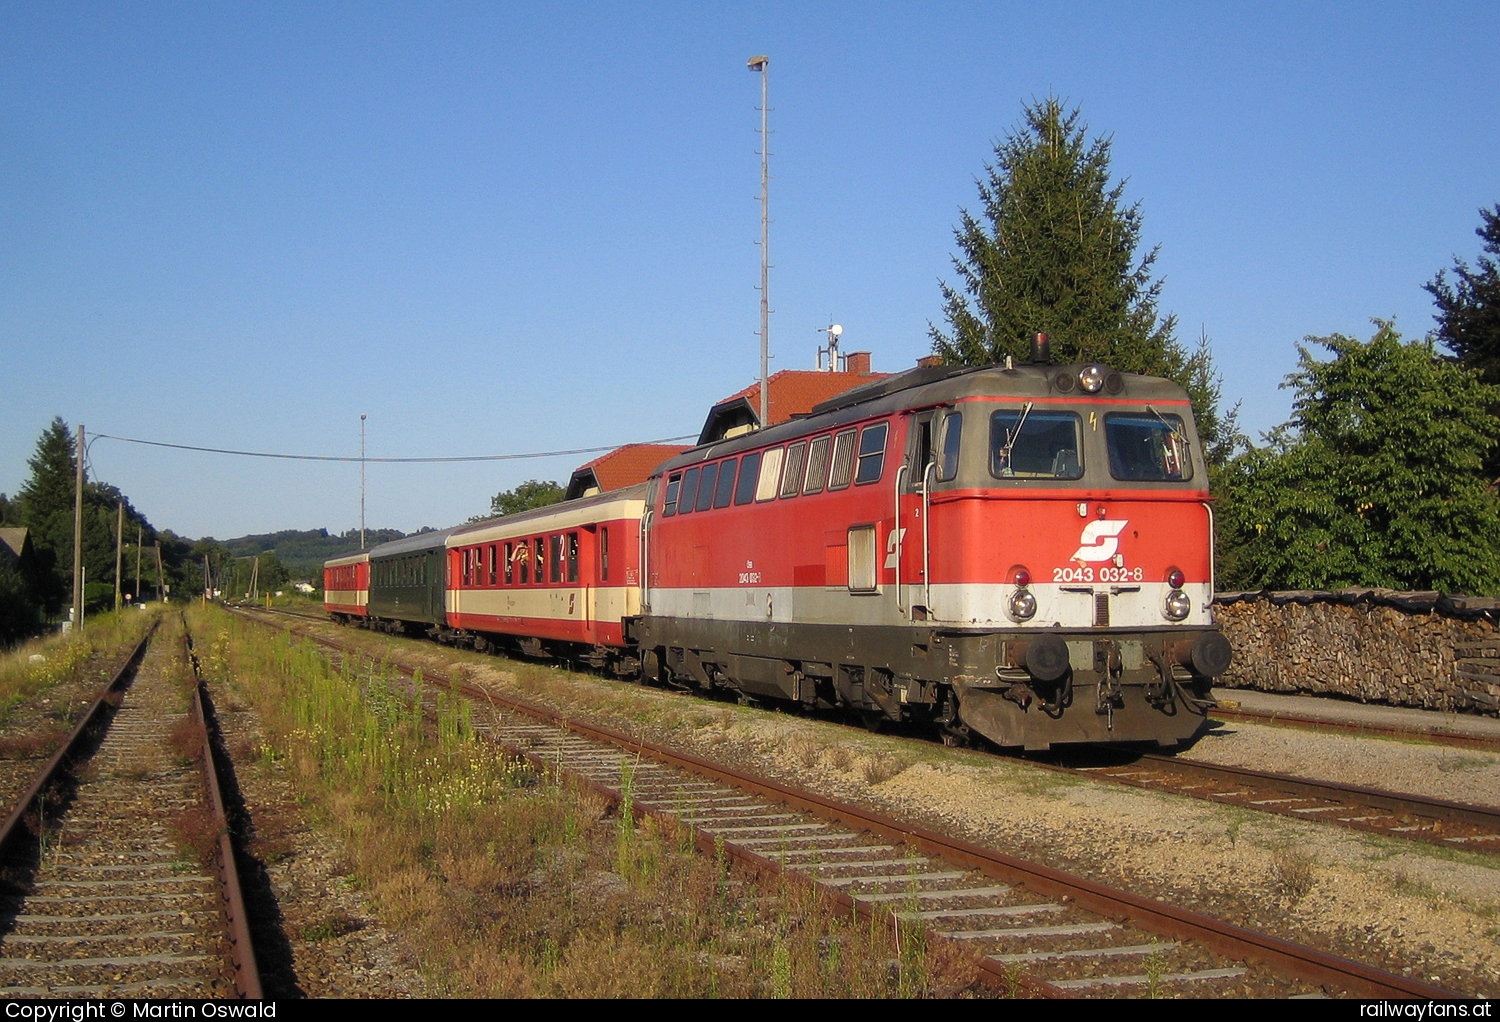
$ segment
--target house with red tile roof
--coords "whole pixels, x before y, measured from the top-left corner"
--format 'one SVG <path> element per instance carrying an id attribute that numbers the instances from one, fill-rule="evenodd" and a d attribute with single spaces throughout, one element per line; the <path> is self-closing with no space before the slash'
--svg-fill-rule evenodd
<path id="1" fill-rule="evenodd" d="M 617 449 L 599 457 L 575 470 L 566 488 L 564 499 L 568 500 L 613 490 L 645 481 L 657 465 L 690 448 L 680 445 L 648 444 L 632 444 Z"/>
<path id="2" fill-rule="evenodd" d="M 771 375 L 767 381 L 767 427 L 810 413 L 815 406 L 852 389 L 887 377 L 892 374 L 871 371 L 871 352 L 851 352 L 846 358 L 844 371 L 802 370 L 784 370 Z M 698 440 L 699 445 L 744 433 L 759 427 L 759 380 L 712 407 Z"/>

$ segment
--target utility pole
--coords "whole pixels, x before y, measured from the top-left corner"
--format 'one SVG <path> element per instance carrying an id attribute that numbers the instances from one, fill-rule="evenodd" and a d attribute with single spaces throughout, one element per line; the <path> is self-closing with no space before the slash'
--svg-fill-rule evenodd
<path id="1" fill-rule="evenodd" d="M 138 522 L 138 535 L 135 554 L 135 577 L 134 598 L 138 603 L 142 600 L 141 591 L 141 548 L 143 536 L 143 528 Z"/>
<path id="2" fill-rule="evenodd" d="M 160 541 L 155 542 L 155 549 L 158 572 L 158 595 L 161 602 L 165 603 L 167 598 L 166 591 Z"/>
<path id="3" fill-rule="evenodd" d="M 761 282 L 760 287 L 761 317 L 760 321 L 761 365 L 759 423 L 761 429 L 768 427 L 769 323 L 768 277 L 768 236 L 769 232 L 768 163 L 768 56 L 758 55 L 749 59 L 747 66 L 752 72 L 758 71 L 762 77 L 761 128 L 761 238 L 759 243 L 761 251 Z"/>
<path id="4" fill-rule="evenodd" d="M 361 413 L 360 417 L 361 445 L 360 465 L 361 477 L 360 546 L 362 552 L 365 548 L 365 508 L 366 486 L 366 434 L 365 430 L 366 414 Z"/>
<path id="5" fill-rule="evenodd" d="M 123 531 L 123 500 L 117 503 L 117 545 L 115 566 L 114 603 L 114 611 L 119 611 L 121 604 L 121 579 Z"/>
<path id="6" fill-rule="evenodd" d="M 84 425 L 79 425 L 77 439 L 75 493 L 75 512 L 73 546 L 73 627 L 81 632 L 83 625 L 83 575 L 82 552 L 82 517 L 84 480 L 85 434 Z"/>

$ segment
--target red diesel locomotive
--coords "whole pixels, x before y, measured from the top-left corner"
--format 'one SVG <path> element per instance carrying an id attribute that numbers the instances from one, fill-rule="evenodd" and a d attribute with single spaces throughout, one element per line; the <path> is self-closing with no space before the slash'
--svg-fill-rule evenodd
<path id="1" fill-rule="evenodd" d="M 868 721 L 928 720 L 955 744 L 976 733 L 999 745 L 1035 749 L 1076 742 L 1154 742 L 1168 747 L 1194 735 L 1206 717 L 1211 680 L 1229 666 L 1230 648 L 1212 622 L 1212 517 L 1205 466 L 1185 391 L 1169 381 L 1114 372 L 1100 365 L 1030 365 L 981 368 L 921 367 L 850 391 L 787 423 L 709 442 L 662 464 L 645 485 L 447 532 L 431 542 L 446 547 L 445 617 L 423 624 L 438 639 L 580 659 L 664 683 L 733 690 L 744 697 L 853 709 Z M 368 554 L 377 580 L 382 547 Z"/>

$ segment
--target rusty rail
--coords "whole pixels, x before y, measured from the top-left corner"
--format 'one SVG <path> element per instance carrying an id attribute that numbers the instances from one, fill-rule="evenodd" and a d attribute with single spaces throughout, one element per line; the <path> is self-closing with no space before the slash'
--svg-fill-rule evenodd
<path id="1" fill-rule="evenodd" d="M 226 918 L 237 991 L 242 998 L 260 1000 L 264 996 L 259 969 L 250 932 L 249 921 L 236 861 L 236 852 L 232 838 L 220 782 L 220 774 L 228 768 L 211 738 L 208 720 L 204 707 L 205 683 L 200 676 L 191 638 L 184 623 L 184 650 L 193 680 L 191 715 L 198 729 L 201 742 L 205 791 L 218 835 L 216 862 L 222 906 Z"/>

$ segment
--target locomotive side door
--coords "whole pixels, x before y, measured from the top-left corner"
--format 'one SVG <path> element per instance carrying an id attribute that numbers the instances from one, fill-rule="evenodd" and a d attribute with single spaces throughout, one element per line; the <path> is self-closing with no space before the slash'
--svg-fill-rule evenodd
<path id="1" fill-rule="evenodd" d="M 939 422 L 938 409 L 930 408 L 907 413 L 904 417 L 906 432 L 905 454 L 896 477 L 896 523 L 887 564 L 896 569 L 896 593 L 897 607 L 908 620 L 923 621 L 932 617 L 929 571 L 929 541 L 926 500 L 933 460 L 935 432 Z"/>

